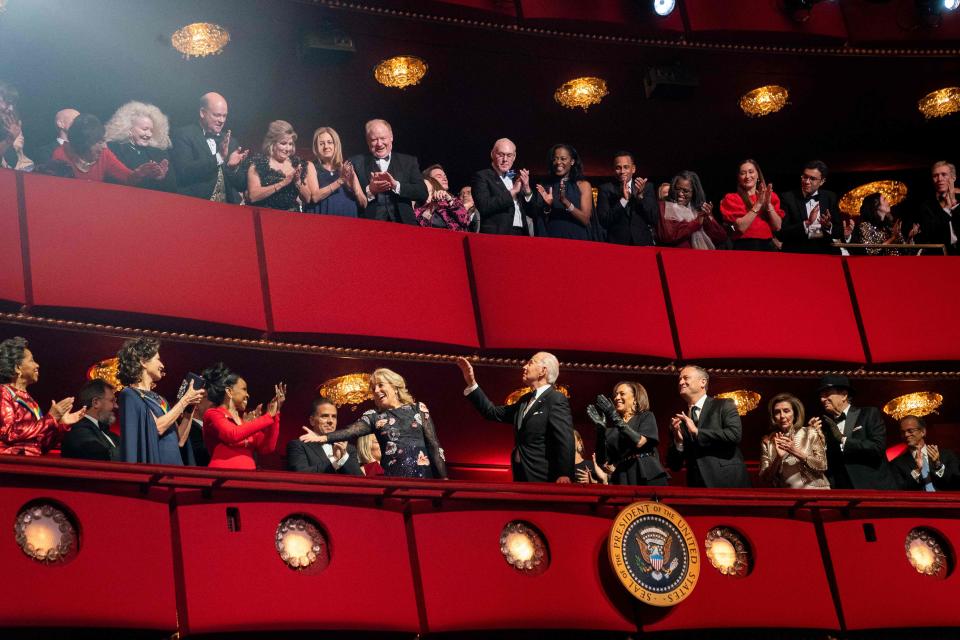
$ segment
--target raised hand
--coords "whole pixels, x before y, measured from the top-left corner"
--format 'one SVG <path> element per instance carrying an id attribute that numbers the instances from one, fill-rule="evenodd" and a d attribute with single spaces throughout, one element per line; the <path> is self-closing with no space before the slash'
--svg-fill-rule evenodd
<path id="1" fill-rule="evenodd" d="M 263 412 L 263 407 L 262 403 L 256 406 L 253 410 L 245 412 L 243 415 L 242 420 L 244 422 L 249 422 L 255 420 L 261 416 Z"/>
<path id="2" fill-rule="evenodd" d="M 712 214 L 713 206 L 712 202 L 704 202 L 700 209 L 700 213 L 701 217 L 708 217 Z"/>
<path id="3" fill-rule="evenodd" d="M 310 443 L 325 443 L 327 439 L 325 435 L 318 434 L 313 431 L 307 426 L 302 426 L 304 433 L 299 436 L 299 441 Z"/>
<path id="4" fill-rule="evenodd" d="M 606 417 L 600 413 L 595 405 L 592 404 L 588 405 L 586 410 L 588 418 L 597 426 L 605 429 L 607 425 Z"/>
<path id="5" fill-rule="evenodd" d="M 332 444 L 333 455 L 336 460 L 339 460 L 345 456 L 347 452 L 348 443 L 344 441 Z"/>
<path id="6" fill-rule="evenodd" d="M 48 413 L 58 421 L 62 419 L 64 415 L 72 409 L 74 401 L 74 397 L 68 397 L 57 402 L 55 401 L 51 403 L 51 407 Z"/>
<path id="7" fill-rule="evenodd" d="M 62 424 L 70 425 L 75 424 L 85 415 L 87 410 L 86 407 L 82 407 L 76 411 L 67 413 L 66 413 L 59 419 Z"/>
<path id="8" fill-rule="evenodd" d="M 196 389 L 194 386 L 194 380 L 191 379 L 189 386 L 181 399 L 185 406 L 189 406 L 198 404 L 203 399 L 206 394 L 205 389 Z"/>
<path id="9" fill-rule="evenodd" d="M 854 232 L 855 224 L 854 219 L 845 219 L 843 222 L 844 235 L 844 239 L 851 238 Z"/>
<path id="10" fill-rule="evenodd" d="M 275 395 L 268 405 L 268 413 L 272 416 L 276 416 L 285 401 L 286 391 L 286 387 L 285 383 L 281 382 L 275 385 Z"/>
<path id="11" fill-rule="evenodd" d="M 649 179 L 639 177 L 635 177 L 633 181 L 634 194 L 638 199 L 643 197 L 644 190 Z"/>
<path id="12" fill-rule="evenodd" d="M 605 416 L 608 420 L 613 421 L 618 417 L 614 406 L 611 400 L 601 393 L 596 398 L 595 403 L 597 407 Z"/>
<path id="13" fill-rule="evenodd" d="M 675 414 L 674 419 L 679 420 L 678 428 L 679 430 L 680 426 L 679 425 L 685 425 L 687 430 L 691 436 L 696 436 L 698 432 L 698 428 L 691 418 L 687 415 L 683 413 Z"/>
<path id="14" fill-rule="evenodd" d="M 456 358 L 455 361 L 463 376 L 464 381 L 468 387 L 472 386 L 477 383 L 474 371 L 471 363 L 466 358 L 461 356 Z"/>
<path id="15" fill-rule="evenodd" d="M 538 184 L 536 187 L 538 192 L 543 200 L 546 206 L 550 207 L 553 203 L 552 187 L 545 189 L 542 185 Z"/>
<path id="16" fill-rule="evenodd" d="M 581 469 L 576 469 L 576 482 L 582 484 L 588 484 L 592 483 L 592 479 L 588 470 L 580 468 Z"/>
<path id="17" fill-rule="evenodd" d="M 531 193 L 531 189 L 529 181 L 529 169 L 520 169 L 518 173 L 519 182 L 522 184 L 522 191 L 526 194 Z"/>

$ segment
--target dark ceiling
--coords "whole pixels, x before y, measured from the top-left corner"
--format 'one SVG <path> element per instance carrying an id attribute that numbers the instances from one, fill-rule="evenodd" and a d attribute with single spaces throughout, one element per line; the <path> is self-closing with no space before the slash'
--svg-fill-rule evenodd
<path id="1" fill-rule="evenodd" d="M 19 86 L 28 150 L 51 140 L 53 112 L 68 105 L 107 118 L 124 100 L 139 99 L 157 103 L 177 125 L 194 121 L 197 98 L 207 90 L 220 90 L 230 102 L 230 126 L 245 146 L 258 147 L 267 122 L 278 117 L 293 122 L 305 147 L 313 128 L 329 124 L 340 131 L 348 154 L 363 150 L 362 124 L 371 117 L 385 117 L 394 124 L 397 150 L 418 155 L 422 166 L 443 162 L 456 186 L 485 165 L 492 140 L 505 135 L 519 143 L 519 164 L 543 174 L 547 149 L 556 142 L 569 142 L 582 153 L 590 177 L 602 180 L 614 151 L 624 147 L 636 151 L 641 173 L 661 181 L 684 167 L 700 171 L 713 201 L 732 188 L 738 159 L 756 157 L 780 192 L 793 187 L 800 162 L 818 156 L 834 168 L 833 187 L 840 192 L 867 178 L 898 177 L 908 181 L 914 199 L 927 195 L 926 167 L 941 156 L 954 160 L 959 116 L 926 121 L 916 109 L 917 100 L 932 89 L 958 84 L 958 56 L 906 56 L 881 53 L 894 47 L 950 47 L 960 45 L 960 15 L 948 15 L 938 30 L 913 25 L 913 0 L 824 2 L 815 6 L 810 21 L 796 26 L 780 11 L 781 0 L 722 2 L 687 0 L 667 20 L 652 19 L 645 3 L 613 0 L 591 2 L 466 0 L 454 2 L 369 2 L 366 9 L 333 7 L 342 3 L 251 0 L 85 0 L 10 0 L 0 19 L 0 78 Z M 196 21 L 213 21 L 228 27 L 233 39 L 222 55 L 186 61 L 169 46 L 169 34 L 181 25 Z M 431 65 L 421 85 L 400 91 L 377 85 L 370 71 L 380 59 L 401 53 L 420 55 Z M 562 108 L 551 98 L 557 85 L 580 74 L 605 77 L 611 94 L 587 112 Z M 642 81 L 647 68 L 678 64 L 696 75 L 699 85 L 682 97 L 646 97 Z M 745 117 L 736 102 L 744 91 L 773 82 L 790 89 L 790 104 L 781 112 L 758 120 Z M 300 56 L 298 47 L 304 33 L 332 30 L 349 35 L 356 51 Z M 838 55 L 835 48 L 876 47 L 876 55 Z M 768 47 L 826 47 L 813 52 L 773 51 Z M 550 34 L 557 30 L 577 32 L 589 37 Z M 657 46 L 635 42 L 637 38 L 655 39 Z M 759 48 L 720 47 L 734 42 Z M 689 47 L 692 42 L 718 46 Z"/>

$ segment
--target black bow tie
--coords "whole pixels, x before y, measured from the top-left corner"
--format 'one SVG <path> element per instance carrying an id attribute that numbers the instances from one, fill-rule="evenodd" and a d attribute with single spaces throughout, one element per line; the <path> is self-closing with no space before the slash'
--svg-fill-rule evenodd
<path id="1" fill-rule="evenodd" d="M 814 193 L 806 198 L 806 202 L 814 201 L 815 202 L 819 202 L 819 195 L 818 193 Z"/>
<path id="2" fill-rule="evenodd" d="M 383 158 L 375 158 L 376 163 L 377 162 L 381 162 L 381 161 L 386 163 L 389 164 L 390 160 L 390 156 L 387 156 Z"/>
<path id="3" fill-rule="evenodd" d="M 208 132 L 205 132 L 205 138 L 208 139 L 218 141 L 220 140 L 220 136 L 221 135 Z"/>

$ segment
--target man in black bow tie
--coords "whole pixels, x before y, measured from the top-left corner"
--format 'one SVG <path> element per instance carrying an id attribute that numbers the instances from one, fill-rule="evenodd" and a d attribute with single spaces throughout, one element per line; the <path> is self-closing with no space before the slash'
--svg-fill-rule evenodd
<path id="1" fill-rule="evenodd" d="M 61 457 L 68 458 L 107 461 L 119 461 L 119 436 L 110 431 L 110 426 L 115 422 L 117 405 L 114 388 L 102 380 L 96 379 L 87 382 L 78 393 L 76 399 L 77 403 L 86 408 L 86 413 L 71 429 L 64 438 L 61 450 Z"/>
<path id="2" fill-rule="evenodd" d="M 240 169 L 249 152 L 242 149 L 231 138 L 230 130 L 223 131 L 229 110 L 223 95 L 210 92 L 201 97 L 199 113 L 199 123 L 184 127 L 174 132 L 172 138 L 171 163 L 176 175 L 178 190 L 181 194 L 219 202 L 238 203 L 242 201 L 240 193 L 245 190 L 245 173 Z"/>
<path id="3" fill-rule="evenodd" d="M 531 205 L 533 193 L 529 180 L 529 172 L 526 168 L 515 171 L 513 166 L 517 156 L 517 149 L 514 143 L 505 137 L 495 142 L 490 154 L 491 166 L 475 173 L 471 180 L 471 189 L 475 205 L 480 216 L 480 232 L 485 233 L 505 235 L 530 236 L 535 235 L 532 214 L 536 213 Z"/>
<path id="4" fill-rule="evenodd" d="M 833 240 L 843 241 L 845 232 L 836 194 L 822 188 L 826 182 L 828 171 L 827 165 L 818 159 L 806 163 L 800 177 L 800 189 L 788 192 L 781 196 L 781 205 L 786 213 L 777 237 L 783 244 L 782 251 L 800 253 L 839 253 L 832 245 Z"/>
<path id="5" fill-rule="evenodd" d="M 810 426 L 820 429 L 826 442 L 828 465 L 827 473 L 832 489 L 893 489 L 897 487 L 886 458 L 886 427 L 880 412 L 876 407 L 854 407 L 850 401 L 853 390 L 849 380 L 846 376 L 827 375 L 821 379 L 818 391 L 824 414 L 820 417 L 810 419 Z"/>
<path id="6" fill-rule="evenodd" d="M 428 196 L 427 189 L 419 168 L 417 157 L 393 152 L 393 133 L 391 125 L 381 118 L 366 122 L 365 132 L 369 153 L 358 155 L 350 159 L 366 199 L 365 207 L 361 196 L 360 217 L 370 219 L 418 225 L 413 210 L 413 202 L 424 203 Z"/>

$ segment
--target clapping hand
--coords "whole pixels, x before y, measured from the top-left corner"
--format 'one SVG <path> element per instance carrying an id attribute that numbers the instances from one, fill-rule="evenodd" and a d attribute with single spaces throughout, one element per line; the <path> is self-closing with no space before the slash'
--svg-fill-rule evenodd
<path id="1" fill-rule="evenodd" d="M 680 429 L 682 425 L 685 425 L 688 432 L 691 436 L 696 436 L 698 432 L 697 426 L 689 416 L 683 413 L 677 413 L 672 419 L 672 424 L 675 420 L 677 423 L 676 430 Z"/>
<path id="2" fill-rule="evenodd" d="M 712 214 L 713 206 L 712 202 L 704 202 L 701 206 L 699 212 L 701 217 L 708 217 Z"/>
<path id="3" fill-rule="evenodd" d="M 332 444 L 332 449 L 334 458 L 339 461 L 342 458 L 347 454 L 348 443 L 345 441 Z"/>
<path id="4" fill-rule="evenodd" d="M 580 468 L 576 470 L 576 482 L 582 484 L 589 484 L 593 482 L 590 473 L 587 469 Z"/>
<path id="5" fill-rule="evenodd" d="M 522 185 L 522 190 L 524 194 L 530 194 L 531 190 L 529 182 L 529 169 L 520 169 L 518 173 L 519 181 Z"/>
<path id="6" fill-rule="evenodd" d="M 821 229 L 828 233 L 832 227 L 832 218 L 829 208 L 820 214 L 820 219 Z M 819 203 L 817 206 L 819 207 Z"/>
<path id="7" fill-rule="evenodd" d="M 49 413 L 55 420 L 60 421 L 66 413 L 71 410 L 75 399 L 74 397 L 68 397 L 58 401 L 51 402 L 51 406 Z"/>
<path id="8" fill-rule="evenodd" d="M 255 420 L 261 416 L 263 412 L 263 407 L 262 403 L 256 406 L 253 410 L 245 412 L 243 415 L 242 421 L 245 423 Z"/>
<path id="9" fill-rule="evenodd" d="M 643 197 L 644 191 L 648 181 L 648 179 L 639 177 L 635 177 L 633 181 L 633 185 L 634 193 L 635 197 L 639 199 Z"/>
<path id="10" fill-rule="evenodd" d="M 285 383 L 281 382 L 275 385 L 275 394 L 272 400 L 268 404 L 267 412 L 272 416 L 276 416 L 285 401 L 286 389 Z"/>
<path id="11" fill-rule="evenodd" d="M 598 409 L 603 413 L 607 420 L 615 423 L 618 416 L 616 412 L 613 404 L 609 398 L 602 394 L 599 394 L 596 398 L 595 403 Z"/>
<path id="12" fill-rule="evenodd" d="M 935 445 L 927 445 L 926 450 L 930 465 L 933 468 L 939 468 L 940 464 L 940 456 L 938 447 Z"/>
<path id="13" fill-rule="evenodd" d="M 607 424 L 606 417 L 600 413 L 595 405 L 592 404 L 588 405 L 586 410 L 588 418 L 598 427 L 602 428 L 606 428 Z"/>
<path id="14" fill-rule="evenodd" d="M 854 232 L 855 224 L 854 220 L 852 218 L 843 220 L 844 239 L 851 238 Z"/>
<path id="15" fill-rule="evenodd" d="M 326 435 L 318 434 L 313 431 L 307 426 L 302 426 L 304 433 L 299 436 L 300 441 L 308 443 L 325 443 L 327 440 Z"/>
<path id="16" fill-rule="evenodd" d="M 554 198 L 552 192 L 552 187 L 545 189 L 542 185 L 538 184 L 536 188 L 544 202 L 547 207 L 551 207 L 553 203 Z"/>
<path id="17" fill-rule="evenodd" d="M 810 212 L 806 221 L 805 220 L 805 225 L 809 227 L 815 224 L 820 217 L 820 205 L 821 204 L 817 203 Z"/>
<path id="18" fill-rule="evenodd" d="M 355 172 L 353 165 L 350 161 L 345 161 L 341 166 L 340 178 L 343 180 L 343 185 L 349 189 L 352 189 Z"/>
<path id="19" fill-rule="evenodd" d="M 558 197 L 560 201 L 564 208 L 569 209 L 572 204 L 568 198 L 567 199 L 566 190 L 567 178 L 562 178 L 560 181 L 558 191 Z"/>
<path id="20" fill-rule="evenodd" d="M 370 187 L 370 191 L 375 194 L 393 191 L 395 182 L 393 178 L 389 172 L 376 172 L 371 174 Z"/>

